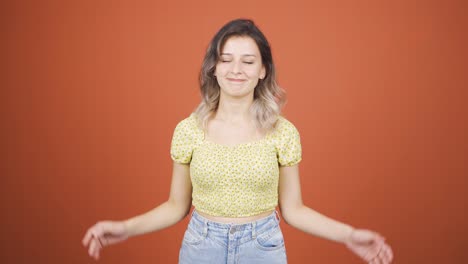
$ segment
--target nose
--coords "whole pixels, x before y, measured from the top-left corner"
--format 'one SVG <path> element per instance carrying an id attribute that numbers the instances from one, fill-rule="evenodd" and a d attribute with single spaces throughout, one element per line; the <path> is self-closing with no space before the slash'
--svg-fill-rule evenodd
<path id="1" fill-rule="evenodd" d="M 237 74 L 241 73 L 241 62 L 239 61 L 234 61 L 233 64 L 231 71 L 233 74 Z"/>

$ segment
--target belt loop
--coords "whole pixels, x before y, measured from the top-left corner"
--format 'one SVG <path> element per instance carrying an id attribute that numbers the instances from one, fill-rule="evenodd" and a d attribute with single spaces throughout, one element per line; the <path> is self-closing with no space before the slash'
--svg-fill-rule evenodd
<path id="1" fill-rule="evenodd" d="M 252 239 L 254 239 L 255 241 L 256 237 L 256 223 L 255 220 L 252 224 Z"/>
<path id="2" fill-rule="evenodd" d="M 208 224 L 207 220 L 204 220 L 204 223 L 203 236 L 206 237 L 208 232 Z"/>
<path id="3" fill-rule="evenodd" d="M 278 222 L 279 224 L 281 220 L 281 219 L 279 214 L 277 210 L 275 210 L 276 215 Z"/>

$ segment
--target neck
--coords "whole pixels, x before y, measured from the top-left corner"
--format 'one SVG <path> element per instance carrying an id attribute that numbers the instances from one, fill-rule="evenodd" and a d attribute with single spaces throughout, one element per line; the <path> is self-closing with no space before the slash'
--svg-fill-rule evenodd
<path id="1" fill-rule="evenodd" d="M 249 97 L 237 98 L 227 97 L 221 96 L 217 110 L 215 116 L 216 119 L 220 119 L 226 121 L 234 122 L 245 121 L 251 121 L 253 117 L 251 111 L 250 113 L 250 108 L 253 102 L 253 96 Z"/>

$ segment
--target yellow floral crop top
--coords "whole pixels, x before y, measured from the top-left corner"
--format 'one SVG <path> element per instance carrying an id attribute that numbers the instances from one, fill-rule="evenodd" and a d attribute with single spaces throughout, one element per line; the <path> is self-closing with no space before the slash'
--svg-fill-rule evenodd
<path id="1" fill-rule="evenodd" d="M 171 156 L 174 161 L 180 163 L 190 163 L 190 172 L 193 190 L 192 195 L 192 203 L 197 210 L 213 216 L 232 217 L 245 217 L 255 215 L 275 209 L 278 203 L 279 166 L 291 166 L 301 161 L 301 147 L 299 134 L 294 125 L 283 117 L 279 117 L 275 129 L 260 140 L 229 146 L 215 143 L 204 139 L 204 131 L 198 126 L 197 117 L 192 113 L 189 117 L 181 121 L 176 127 L 173 135 L 171 147 Z"/>

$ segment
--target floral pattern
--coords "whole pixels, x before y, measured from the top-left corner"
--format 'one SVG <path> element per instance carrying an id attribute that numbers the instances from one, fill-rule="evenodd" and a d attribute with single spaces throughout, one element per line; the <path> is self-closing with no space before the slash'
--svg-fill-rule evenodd
<path id="1" fill-rule="evenodd" d="M 180 163 L 190 163 L 190 171 L 193 190 L 192 195 L 192 202 L 197 210 L 213 216 L 236 217 L 243 217 L 255 215 L 272 210 L 278 205 L 279 166 L 291 166 L 301 162 L 301 146 L 299 133 L 293 124 L 283 117 L 279 116 L 275 129 L 260 140 L 231 146 L 224 145 L 205 140 L 204 132 L 198 125 L 196 114 L 192 114 L 187 118 L 181 121 L 175 128 L 171 146 L 171 156 L 174 161 Z"/>

